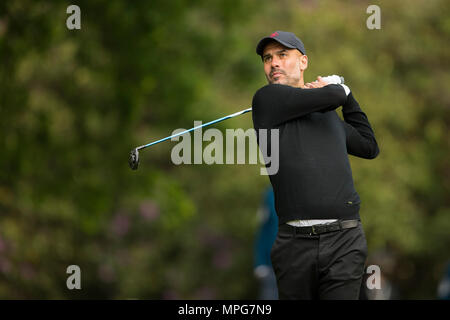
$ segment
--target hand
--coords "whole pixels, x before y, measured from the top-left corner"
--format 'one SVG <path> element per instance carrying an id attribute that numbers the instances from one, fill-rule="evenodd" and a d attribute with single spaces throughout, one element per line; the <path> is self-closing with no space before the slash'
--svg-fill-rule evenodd
<path id="1" fill-rule="evenodd" d="M 343 84 L 344 80 L 344 78 L 337 75 L 333 75 L 331 76 L 324 77 L 318 76 L 318 77 L 316 81 L 309 83 L 305 84 L 305 88 L 309 89 L 312 88 L 320 88 L 329 84 L 340 84 L 344 89 L 347 96 L 349 95 L 350 91 L 349 87 L 347 85 Z"/>
<path id="2" fill-rule="evenodd" d="M 307 89 L 316 88 L 320 88 L 325 86 L 329 83 L 324 80 L 323 80 L 321 76 L 318 76 L 316 81 L 307 83 L 305 84 L 305 88 Z"/>
<path id="3" fill-rule="evenodd" d="M 338 75 L 329 75 L 331 76 L 322 77 L 322 80 L 326 81 L 329 84 L 344 84 L 344 78 Z"/>
<path id="4" fill-rule="evenodd" d="M 254 273 L 255 277 L 260 279 L 268 276 L 270 272 L 270 267 L 266 265 L 259 265 L 254 269 Z"/>

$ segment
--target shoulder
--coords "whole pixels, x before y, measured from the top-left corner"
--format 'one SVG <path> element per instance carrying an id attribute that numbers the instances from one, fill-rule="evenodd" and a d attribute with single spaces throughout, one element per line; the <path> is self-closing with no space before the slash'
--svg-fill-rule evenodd
<path id="1" fill-rule="evenodd" d="M 287 85 L 277 84 L 269 84 L 262 87 L 256 91 L 253 97 L 253 106 L 256 107 L 263 105 L 272 104 L 280 101 L 279 99 L 283 97 L 291 91 L 297 89 L 301 90 L 302 89 L 292 87 Z"/>
<path id="2" fill-rule="evenodd" d="M 262 87 L 256 91 L 255 96 L 257 95 L 272 94 L 281 91 L 287 91 L 291 90 L 298 89 L 287 85 L 279 84 L 269 84 Z"/>

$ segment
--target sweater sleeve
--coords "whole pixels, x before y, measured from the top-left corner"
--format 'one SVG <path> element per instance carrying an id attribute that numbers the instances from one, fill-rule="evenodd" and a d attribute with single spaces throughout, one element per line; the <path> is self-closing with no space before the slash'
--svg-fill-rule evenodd
<path id="1" fill-rule="evenodd" d="M 256 92 L 253 98 L 252 107 L 252 115 L 255 128 L 267 128 L 274 127 L 288 121 L 304 116 L 313 112 L 324 112 L 331 111 L 344 104 L 347 99 L 344 88 L 340 85 L 336 84 L 332 84 L 319 88 L 307 89 L 297 88 L 285 85 L 275 84 L 271 84 L 263 87 Z"/>
<path id="2" fill-rule="evenodd" d="M 373 131 L 366 115 L 361 109 L 358 103 L 353 96 L 352 92 L 348 96 L 347 101 L 343 106 L 342 111 L 345 122 L 343 123 L 346 131 L 346 138 L 347 152 L 352 155 L 367 159 L 374 159 L 379 153 L 379 148 Z"/>

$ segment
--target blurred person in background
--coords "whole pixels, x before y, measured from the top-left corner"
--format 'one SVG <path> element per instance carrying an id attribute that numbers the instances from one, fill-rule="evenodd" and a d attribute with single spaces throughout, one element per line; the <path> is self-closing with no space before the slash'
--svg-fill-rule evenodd
<path id="1" fill-rule="evenodd" d="M 259 300 L 274 300 L 278 299 L 278 293 L 275 274 L 274 273 L 270 258 L 270 252 L 278 231 L 278 218 L 275 209 L 274 196 L 272 187 L 268 187 L 264 193 L 262 204 L 258 211 L 259 225 L 254 244 L 254 274 L 258 281 L 259 287 Z"/>
<path id="2" fill-rule="evenodd" d="M 439 283 L 438 288 L 438 293 L 437 295 L 439 300 L 450 300 L 450 262 L 448 262 L 447 265 L 445 272 L 443 277 Z"/>

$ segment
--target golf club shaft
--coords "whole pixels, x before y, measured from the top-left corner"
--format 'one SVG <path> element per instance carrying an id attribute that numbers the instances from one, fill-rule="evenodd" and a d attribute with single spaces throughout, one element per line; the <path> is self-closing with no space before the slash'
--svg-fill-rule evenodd
<path id="1" fill-rule="evenodd" d="M 214 120 L 209 122 L 192 128 L 178 133 L 161 139 L 138 147 L 136 149 L 138 150 L 143 149 L 158 143 L 165 141 L 174 137 L 179 136 L 197 129 L 211 125 L 234 117 L 240 115 L 244 114 L 248 112 L 252 111 L 252 108 L 248 108 L 233 114 Z"/>

